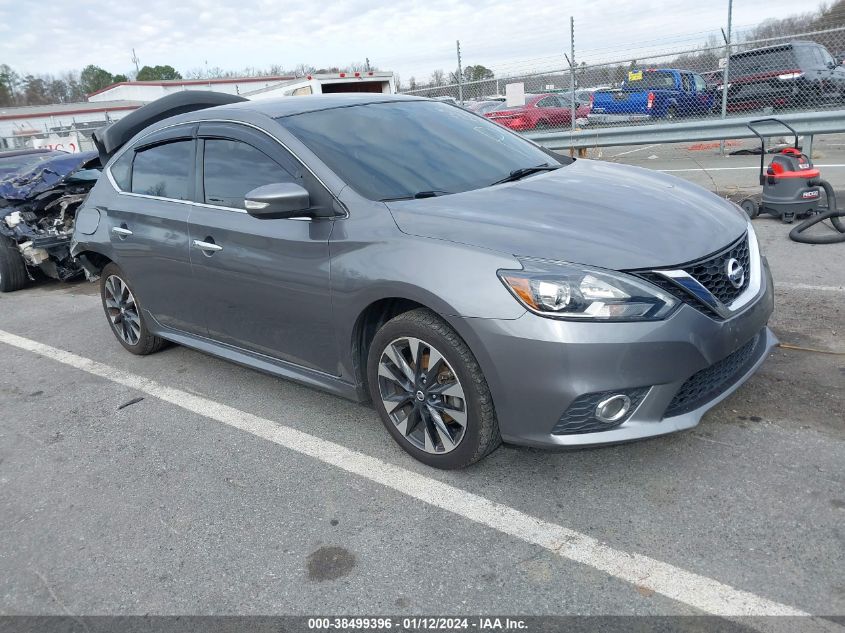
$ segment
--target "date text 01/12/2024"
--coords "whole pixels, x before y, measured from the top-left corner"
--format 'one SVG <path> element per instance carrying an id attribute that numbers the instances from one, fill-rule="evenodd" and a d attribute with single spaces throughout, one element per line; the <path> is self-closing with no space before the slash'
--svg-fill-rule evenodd
<path id="1" fill-rule="evenodd" d="M 492 617 L 479 617 L 475 618 L 459 617 L 431 617 L 420 616 L 397 619 L 389 617 L 321 617 L 308 619 L 308 628 L 314 630 L 350 630 L 391 631 L 391 630 L 414 631 L 436 630 L 438 631 L 485 630 L 524 630 L 528 627 L 524 620 L 519 619 Z"/>

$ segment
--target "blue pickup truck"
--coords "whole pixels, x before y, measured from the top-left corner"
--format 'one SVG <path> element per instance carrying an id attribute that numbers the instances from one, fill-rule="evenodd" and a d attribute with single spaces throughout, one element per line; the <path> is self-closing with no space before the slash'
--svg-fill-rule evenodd
<path id="1" fill-rule="evenodd" d="M 686 70 L 666 69 L 650 69 L 646 70 L 630 70 L 620 89 L 600 90 L 593 93 L 592 106 L 588 119 L 593 123 L 610 123 L 620 121 L 633 121 L 643 119 L 672 119 L 677 117 L 702 116 L 710 112 L 714 104 L 714 94 L 700 75 Z"/>

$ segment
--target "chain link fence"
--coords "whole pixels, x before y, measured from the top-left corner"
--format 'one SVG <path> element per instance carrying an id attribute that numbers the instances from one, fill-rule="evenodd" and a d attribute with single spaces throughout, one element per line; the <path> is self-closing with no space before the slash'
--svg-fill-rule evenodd
<path id="1" fill-rule="evenodd" d="M 845 107 L 845 26 L 763 39 L 741 41 L 730 45 L 713 43 L 701 47 L 653 52 L 636 58 L 626 58 L 614 52 L 592 51 L 591 59 L 615 57 L 612 61 L 581 62 L 572 68 L 564 57 L 557 69 L 510 73 L 476 81 L 457 81 L 443 85 L 429 85 L 402 92 L 456 103 L 517 131 L 641 124 L 758 113 L 764 115 Z M 525 91 L 524 105 L 506 106 L 506 94 Z M 726 68 L 729 80 L 724 81 Z M 524 68 L 531 64 L 516 64 Z"/>
<path id="2" fill-rule="evenodd" d="M 31 131 L 16 133 L 11 136 L 0 136 L 0 151 L 27 149 L 36 149 L 40 148 L 58 150 L 74 153 L 79 152 L 91 151 L 96 149 L 92 136 L 93 131 L 107 124 L 106 121 L 90 123 L 56 127 L 40 132 Z"/>

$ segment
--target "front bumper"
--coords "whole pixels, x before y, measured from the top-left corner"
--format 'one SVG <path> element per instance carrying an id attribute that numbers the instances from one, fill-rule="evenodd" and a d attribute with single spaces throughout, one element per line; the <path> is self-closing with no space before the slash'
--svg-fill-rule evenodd
<path id="1" fill-rule="evenodd" d="M 475 352 L 491 390 L 503 439 L 512 443 L 539 446 L 586 446 L 622 442 L 670 433 L 696 426 L 704 413 L 741 386 L 760 366 L 777 341 L 766 325 L 773 309 L 773 285 L 767 261 L 763 258 L 761 290 L 745 310 L 729 319 L 718 322 L 685 303 L 666 321 L 621 323 L 581 323 L 549 319 L 528 313 L 515 320 L 460 319 L 459 330 Z M 647 392 L 627 421 L 610 430 L 575 434 L 552 434 L 552 430 L 573 401 L 584 394 L 648 387 Z M 757 337 L 751 353 L 723 384 L 703 402 L 695 401 L 696 408 L 666 417 L 667 409 L 688 379 L 731 355 Z"/>

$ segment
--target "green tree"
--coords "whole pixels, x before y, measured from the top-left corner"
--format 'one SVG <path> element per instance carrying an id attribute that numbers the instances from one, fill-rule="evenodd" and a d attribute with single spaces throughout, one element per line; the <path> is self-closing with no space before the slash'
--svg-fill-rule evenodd
<path id="1" fill-rule="evenodd" d="M 480 65 L 469 65 L 463 69 L 463 77 L 465 81 L 469 82 L 485 80 L 494 78 L 494 73 L 489 69 L 484 66 L 479 64 Z"/>
<path id="2" fill-rule="evenodd" d="M 112 79 L 113 83 L 120 83 L 129 81 L 128 77 L 124 74 L 115 74 Z"/>
<path id="3" fill-rule="evenodd" d="M 51 100 L 47 90 L 47 86 L 44 79 L 31 75 L 26 75 L 23 81 L 23 94 L 26 105 L 42 105 L 49 104 Z"/>
<path id="4" fill-rule="evenodd" d="M 152 81 L 171 80 L 182 79 L 182 75 L 175 70 L 171 65 L 157 65 L 153 67 L 147 66 L 143 66 L 139 71 L 136 78 L 139 81 Z"/>
<path id="5" fill-rule="evenodd" d="M 90 94 L 96 92 L 114 83 L 113 75 L 101 67 L 90 64 L 83 69 L 80 74 L 80 85 L 85 94 Z"/>
<path id="6" fill-rule="evenodd" d="M 2 64 L 0 67 L 0 104 L 8 106 L 15 105 L 16 101 L 17 89 L 20 82 L 20 77 L 15 71 L 6 64 Z"/>

